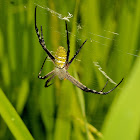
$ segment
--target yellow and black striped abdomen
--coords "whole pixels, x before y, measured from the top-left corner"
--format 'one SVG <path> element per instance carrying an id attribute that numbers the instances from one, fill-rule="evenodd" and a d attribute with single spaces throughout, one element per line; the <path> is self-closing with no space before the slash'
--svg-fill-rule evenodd
<path id="1" fill-rule="evenodd" d="M 65 64 L 66 60 L 66 51 L 64 47 L 60 46 L 59 46 L 55 54 L 55 63 L 56 67 L 61 68 L 63 68 Z"/>

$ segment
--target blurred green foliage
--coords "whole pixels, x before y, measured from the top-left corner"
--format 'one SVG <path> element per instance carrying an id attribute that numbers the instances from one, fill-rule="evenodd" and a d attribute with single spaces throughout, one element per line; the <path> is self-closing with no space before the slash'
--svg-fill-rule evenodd
<path id="1" fill-rule="evenodd" d="M 75 0 L 67 1 L 61 0 L 47 1 L 43 0 L 39 1 L 15 0 L 1 0 L 0 3 L 0 86 L 0 115 L 0 140 L 22 139 L 26 135 L 29 140 L 33 138 L 37 140 L 91 140 L 98 139 L 113 140 L 123 140 L 127 139 L 132 140 L 137 140 L 140 138 L 139 134 L 140 114 L 139 108 L 140 104 L 139 100 L 140 98 L 139 90 L 140 76 L 140 19 L 140 0 L 135 0 L 131 1 L 125 0 L 105 0 Z M 54 53 L 59 45 L 64 46 L 67 50 L 65 24 L 64 20 L 60 19 L 59 15 L 48 11 L 47 7 L 60 14 L 64 17 L 71 13 L 73 16 L 68 23 L 71 50 L 70 59 L 85 40 L 88 40 L 82 49 L 77 59 L 80 59 L 80 62 L 74 62 L 69 69 L 70 73 L 88 87 L 99 90 L 103 87 L 106 81 L 105 77 L 94 64 L 93 62 L 97 62 L 107 74 L 112 79 L 117 83 L 124 77 L 123 83 L 115 90 L 111 93 L 105 96 L 92 94 L 83 92 L 68 81 L 61 81 L 56 77 L 53 85 L 47 88 L 44 87 L 45 81 L 37 78 L 39 72 L 46 55 L 39 43 L 34 27 L 34 13 L 36 4 L 38 5 L 37 12 L 37 21 L 38 29 L 42 24 L 45 41 L 48 49 Z M 47 61 L 43 70 L 44 75 L 54 68 L 51 62 Z M 109 83 L 105 90 L 111 89 L 114 85 Z M 12 121 L 14 117 L 15 122 Z"/>

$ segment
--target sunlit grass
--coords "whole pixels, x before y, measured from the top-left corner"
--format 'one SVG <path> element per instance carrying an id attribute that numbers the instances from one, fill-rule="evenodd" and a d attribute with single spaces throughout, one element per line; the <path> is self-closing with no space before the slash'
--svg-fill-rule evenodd
<path id="1" fill-rule="evenodd" d="M 32 136 L 31 135 L 25 125 L 21 119 L 18 115 L 16 111 L 7 99 L 5 95 L 1 89 L 0 90 L 0 113 L 3 119 L 6 123 L 12 133 L 15 137 L 17 139 L 23 140 L 27 139 L 29 140 L 33 140 Z"/>

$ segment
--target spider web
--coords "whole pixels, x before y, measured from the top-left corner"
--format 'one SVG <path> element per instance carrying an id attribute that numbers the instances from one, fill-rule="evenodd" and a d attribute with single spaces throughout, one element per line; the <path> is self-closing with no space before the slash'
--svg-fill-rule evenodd
<path id="1" fill-rule="evenodd" d="M 71 20 L 68 20 L 74 16 L 72 14 L 68 12 L 68 15 L 67 16 L 63 16 L 62 14 L 56 12 L 48 7 L 44 7 L 36 3 L 33 3 L 36 5 L 41 8 L 46 10 L 52 14 L 53 15 L 57 16 L 59 19 L 68 21 L 69 22 Z"/>
<path id="2" fill-rule="evenodd" d="M 97 33 L 89 32 L 86 26 L 87 25 L 80 25 L 79 23 L 75 23 L 77 26 L 77 33 L 75 34 L 69 31 L 69 36 L 74 37 L 76 37 L 76 42 L 77 44 L 81 44 L 82 41 L 83 43 L 86 38 L 90 43 L 90 46 L 94 46 L 95 47 L 97 45 L 101 47 L 108 47 L 110 46 L 106 43 L 103 43 L 107 41 L 105 40 L 112 40 L 116 47 L 112 50 L 112 53 L 116 53 L 117 51 L 117 55 L 120 56 L 124 55 L 125 56 L 128 58 L 132 57 L 136 58 L 135 57 L 139 58 L 140 56 L 138 54 L 140 50 L 140 48 L 136 50 L 131 49 L 125 50 L 121 49 L 123 50 L 117 48 L 118 45 L 119 33 L 111 31 L 112 30 L 105 29 L 103 30 L 105 34 L 106 33 L 111 34 L 115 37 L 113 39 L 107 36 L 101 35 L 103 34 Z M 42 9 L 43 9 L 47 12 L 44 14 L 51 14 L 49 15 L 54 16 L 61 20 L 65 21 L 65 20 L 69 22 L 68 24 L 72 21 L 73 15 L 72 13 L 68 12 L 67 15 L 62 15 L 64 14 L 58 13 L 58 12 L 51 9 L 49 7 L 40 5 L 41 4 L 33 3 Z M 116 85 L 118 85 L 117 84 L 102 67 L 102 62 L 95 61 L 93 60 L 91 65 L 94 65 L 96 69 L 98 69 L 101 74 L 108 79 L 109 79 L 110 82 Z M 51 30 L 51 32 L 55 32 L 61 36 L 62 38 L 62 40 L 66 40 L 66 34 L 64 31 L 63 33 L 57 30 L 52 26 L 48 28 L 52 29 Z M 86 35 L 84 35 L 80 36 L 80 32 L 81 30 L 85 30 L 86 31 Z M 87 63 L 78 58 L 76 58 L 76 61 L 82 63 Z M 85 47 L 83 48 L 82 48 L 84 52 L 89 50 L 90 49 Z M 60 26 L 63 26 L 61 27 L 65 29 L 65 24 L 64 24 Z M 89 54 L 89 56 L 92 56 L 94 54 Z M 103 61 L 104 58 L 101 56 Z M 53 50 L 52 53 L 54 53 Z M 50 61 L 49 58 L 48 61 Z"/>
<path id="3" fill-rule="evenodd" d="M 77 63 L 74 65 L 76 66 L 77 64 L 81 66 L 81 68 L 84 67 L 84 72 L 81 73 L 85 74 L 88 78 L 89 76 L 88 80 L 86 79 L 83 80 L 80 76 L 80 74 L 79 74 L 80 80 L 82 83 L 90 88 L 91 85 L 95 87 L 97 82 L 92 80 L 92 78 L 88 75 L 91 71 L 91 69 L 93 69 L 101 76 L 104 80 L 102 84 L 103 86 L 107 78 L 108 79 L 110 80 L 108 81 L 116 86 L 119 81 L 116 81 L 111 77 L 114 73 L 114 71 L 110 69 L 106 69 L 104 63 L 106 63 L 108 67 L 112 62 L 112 61 L 109 57 L 109 59 L 105 61 L 104 59 L 104 51 L 105 49 L 110 47 L 109 40 L 115 46 L 111 51 L 112 56 L 113 55 L 118 57 L 117 58 L 121 57 L 121 58 L 125 59 L 126 63 L 127 63 L 129 58 L 135 60 L 136 58 L 140 58 L 139 51 L 140 53 L 140 48 L 134 50 L 129 48 L 125 49 L 122 46 L 122 50 L 119 46 L 119 40 L 121 40 L 121 36 L 119 33 L 112 31 L 109 27 L 105 27 L 102 31 L 103 32 L 97 32 L 89 31 L 87 25 L 82 23 L 76 22 L 75 23 L 76 27 L 77 26 L 76 30 L 76 34 L 71 31 L 72 26 L 71 26 L 73 21 L 74 15 L 68 11 L 67 13 L 60 13 L 57 11 L 52 10 L 51 8 L 40 2 L 37 2 L 33 4 L 39 7 L 37 11 L 46 16 L 44 17 L 48 17 L 48 16 L 57 18 L 60 23 L 58 28 L 56 28 L 54 24 L 52 25 L 50 25 L 50 23 L 48 28 L 44 23 L 43 28 L 43 29 L 46 28 L 44 32 L 44 38 L 46 42 L 47 40 L 45 37 L 45 31 L 50 31 L 53 35 L 53 33 L 58 35 L 59 36 L 61 41 L 60 45 L 64 46 L 66 50 L 67 48 L 66 40 L 65 23 L 65 19 L 68 23 L 69 35 L 70 40 L 74 38 L 76 38 L 76 45 L 75 43 L 76 49 L 75 48 L 76 51 L 85 40 L 85 39 L 89 40 L 87 42 L 78 55 L 73 63 Z M 100 115 L 100 106 L 95 109 L 94 110 L 94 106 L 97 103 L 98 105 L 104 104 L 102 105 L 110 104 L 111 100 L 110 102 L 108 102 L 110 99 L 106 101 L 101 100 L 100 99 L 103 97 L 99 96 L 94 101 L 97 101 L 94 105 L 93 101 L 89 102 L 87 103 L 90 104 L 86 106 L 93 106 L 93 107 L 91 107 L 92 113 L 93 114 L 97 115 L 96 119 L 94 116 L 94 124 L 95 124 L 100 127 L 103 119 L 104 119 L 102 115 Z M 122 74 L 125 78 L 125 80 L 128 74 L 127 68 Z M 83 56 L 88 57 L 83 54 L 88 54 L 89 59 L 91 59 L 91 61 L 86 61 L 88 60 L 82 58 Z M 97 51 L 99 47 L 100 49 L 100 56 L 96 56 L 96 49 Z M 54 50 L 52 50 L 48 49 L 54 54 L 57 48 L 57 45 Z M 119 63 L 117 63 L 117 59 L 114 65 L 118 67 L 119 67 Z M 90 67 L 85 67 L 87 63 L 91 63 L 88 66 Z M 90 51 L 90 49 L 94 49 L 94 53 L 93 55 L 92 53 L 93 51 Z M 90 109 L 87 108 L 87 113 L 88 115 L 88 110 L 90 113 Z M 70 52 L 70 58 L 72 58 L 72 54 Z M 81 72 L 80 67 L 76 72 L 80 71 Z M 63 29 L 63 31 L 58 30 L 59 28 Z M 46 68 L 44 73 L 48 73 L 50 71 L 46 72 Z M 109 65 L 106 61 L 110 61 Z M 120 80 L 121 80 L 122 77 L 120 75 Z M 86 33 L 82 33 L 81 35 L 81 31 Z M 73 46 L 71 46 L 70 49 L 71 50 Z M 52 61 L 49 58 L 48 61 Z M 99 89 L 94 88 L 98 91 Z M 120 86 L 116 88 L 121 88 Z M 46 64 L 47 66 L 48 68 L 48 64 Z M 85 82 L 89 82 L 88 84 Z M 103 102 L 100 104 L 101 101 Z M 41 24 L 43 24 L 42 21 Z M 41 22 L 41 17 L 40 20 Z M 114 36 L 112 37 L 109 36 Z"/>

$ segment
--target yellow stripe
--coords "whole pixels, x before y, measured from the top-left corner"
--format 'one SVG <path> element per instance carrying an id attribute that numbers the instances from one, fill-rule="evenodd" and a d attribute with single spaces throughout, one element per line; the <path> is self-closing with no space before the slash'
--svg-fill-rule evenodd
<path id="1" fill-rule="evenodd" d="M 60 46 L 59 46 L 55 54 L 55 63 L 56 67 L 61 68 L 63 68 L 65 64 L 66 60 L 66 51 L 64 47 Z"/>

